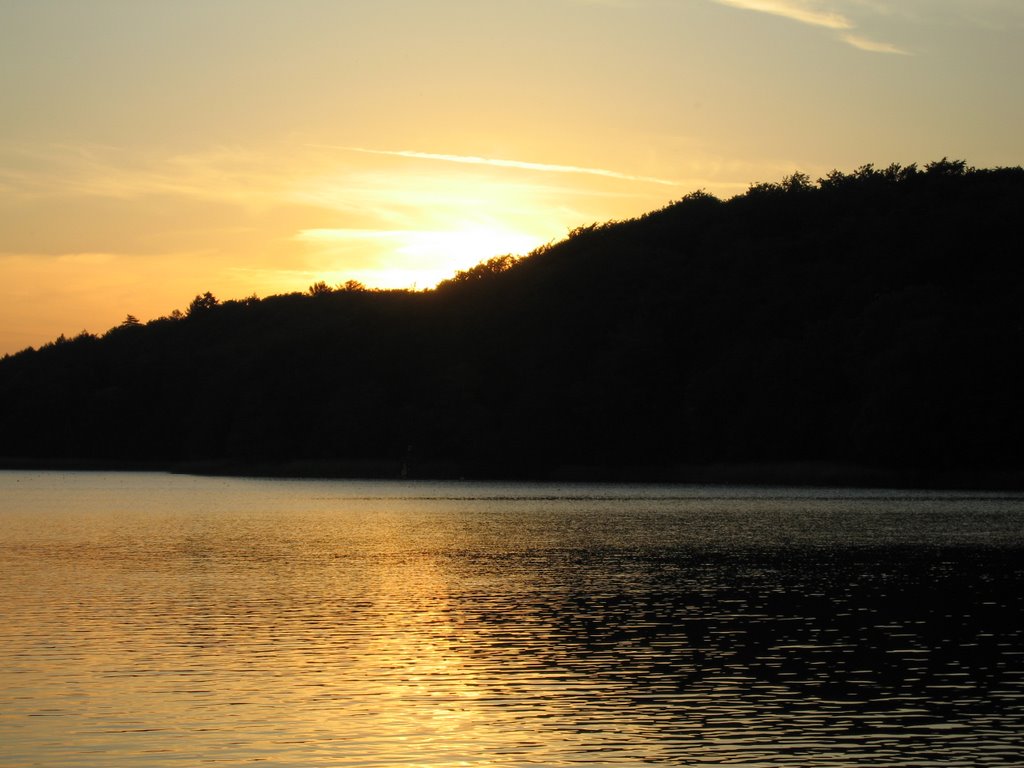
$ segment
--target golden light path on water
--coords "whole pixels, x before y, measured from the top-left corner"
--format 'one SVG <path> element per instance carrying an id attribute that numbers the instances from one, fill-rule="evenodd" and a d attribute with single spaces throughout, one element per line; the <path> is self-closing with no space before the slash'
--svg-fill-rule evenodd
<path id="1" fill-rule="evenodd" d="M 1024 495 L 757 489 L 231 480 L 151 475 L 0 473 L 4 502 L 0 510 L 0 766 L 164 768 L 176 765 L 358 766 L 701 765 L 814 768 L 1012 766 L 1024 761 L 1024 592 L 1020 564 Z"/>

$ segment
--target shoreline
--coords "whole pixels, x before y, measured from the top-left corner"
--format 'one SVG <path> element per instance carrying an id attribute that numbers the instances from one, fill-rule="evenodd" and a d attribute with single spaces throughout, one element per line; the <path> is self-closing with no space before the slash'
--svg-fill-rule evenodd
<path id="1" fill-rule="evenodd" d="M 171 462 L 84 459 L 45 459 L 0 457 L 0 470 L 31 471 L 157 472 L 203 476 L 248 477 L 291 479 L 400 480 L 461 480 L 515 482 L 566 482 L 622 484 L 652 484 L 880 488 L 935 490 L 1024 491 L 1024 470 L 897 470 L 834 462 L 770 462 L 686 464 L 663 467 L 643 466 L 612 467 L 565 465 L 544 471 L 516 472 L 501 468 L 440 462 L 403 466 L 402 462 L 381 460 L 341 461 L 308 460 L 284 462 L 193 461 Z"/>

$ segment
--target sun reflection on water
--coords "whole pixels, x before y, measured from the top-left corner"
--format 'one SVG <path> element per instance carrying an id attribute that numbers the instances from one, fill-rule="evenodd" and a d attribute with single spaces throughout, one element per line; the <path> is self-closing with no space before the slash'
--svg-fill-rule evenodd
<path id="1" fill-rule="evenodd" d="M 38 479 L 33 492 L 8 488 L 0 529 L 0 721 L 1 765 L 152 767 L 206 763 L 294 766 L 732 764 L 746 766 L 956 766 L 1020 763 L 1024 692 L 1024 599 L 1019 562 L 1024 499 L 901 499 L 903 526 L 893 526 L 894 503 L 846 497 L 640 496 L 619 498 L 600 487 L 562 499 L 550 490 L 517 496 L 506 488 L 483 498 L 460 486 L 287 483 L 142 476 L 105 489 L 97 481 Z"/>

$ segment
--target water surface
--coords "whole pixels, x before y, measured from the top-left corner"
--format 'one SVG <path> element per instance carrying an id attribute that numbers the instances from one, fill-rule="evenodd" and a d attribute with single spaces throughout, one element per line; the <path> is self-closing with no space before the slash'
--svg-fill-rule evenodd
<path id="1" fill-rule="evenodd" d="M 254 480 L 143 474 L 0 472 L 0 766 L 190 766 L 199 764 L 293 766 L 534 765 L 967 766 L 1024 765 L 1024 495 L 829 489 Z"/>

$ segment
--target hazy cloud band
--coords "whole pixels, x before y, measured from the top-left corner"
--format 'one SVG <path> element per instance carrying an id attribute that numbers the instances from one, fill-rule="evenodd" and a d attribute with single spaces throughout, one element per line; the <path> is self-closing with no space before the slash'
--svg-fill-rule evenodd
<path id="1" fill-rule="evenodd" d="M 463 155 L 432 153 L 408 150 L 384 150 L 348 146 L 334 148 L 347 151 L 387 156 L 465 164 L 557 173 L 584 174 L 627 181 L 651 183 L 668 186 L 679 186 L 680 182 L 654 177 L 628 174 L 606 169 L 556 164 L 551 164 Z"/>

